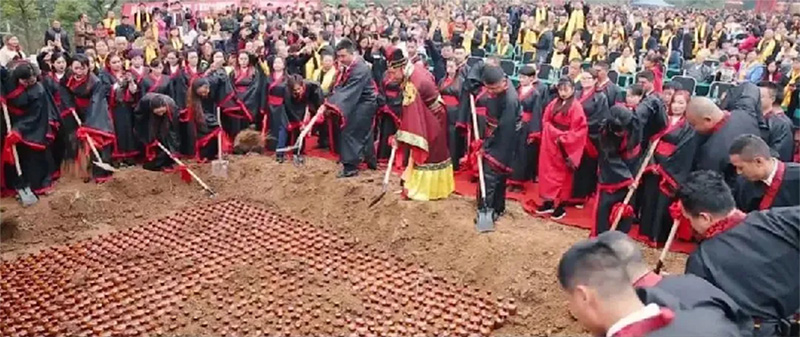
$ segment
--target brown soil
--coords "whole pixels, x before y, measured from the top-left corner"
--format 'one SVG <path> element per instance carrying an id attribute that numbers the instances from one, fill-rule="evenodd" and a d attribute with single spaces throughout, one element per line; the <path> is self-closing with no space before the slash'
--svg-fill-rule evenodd
<path id="1" fill-rule="evenodd" d="M 444 201 L 423 203 L 400 200 L 399 196 L 390 192 L 371 210 L 367 206 L 380 190 L 380 172 L 368 172 L 348 180 L 336 180 L 336 164 L 323 159 L 308 158 L 305 168 L 298 168 L 288 164 L 280 164 L 259 155 L 231 159 L 228 179 L 210 178 L 210 165 L 193 166 L 219 194 L 217 200 L 232 199 L 307 221 L 323 231 L 354 239 L 356 245 L 384 250 L 407 261 L 431 268 L 448 283 L 465 285 L 491 291 L 496 295 L 515 298 L 519 309 L 497 333 L 503 335 L 574 335 L 583 332 L 568 312 L 555 275 L 555 269 L 561 254 L 573 243 L 586 237 L 588 232 L 529 217 L 516 203 L 511 203 L 509 213 L 498 222 L 496 233 L 477 235 L 473 227 L 474 205 L 473 199 L 456 196 Z M 12 239 L 4 237 L 1 248 L 4 261 L 50 247 L 121 230 L 163 217 L 184 208 L 205 208 L 212 202 L 196 184 L 185 185 L 177 175 L 125 168 L 112 181 L 103 185 L 86 184 L 76 181 L 60 182 L 54 194 L 44 198 L 35 206 L 23 209 L 10 199 L 2 200 L 3 222 L 17 223 L 17 231 Z M 235 279 L 269 277 L 256 265 L 240 268 Z M 683 270 L 684 256 L 670 253 L 666 266 L 667 271 L 675 273 Z M 323 291 L 346 302 L 351 290 L 332 287 Z M 646 248 L 647 261 L 654 262 L 659 252 Z M 393 186 L 397 186 L 397 177 L 393 177 Z"/>

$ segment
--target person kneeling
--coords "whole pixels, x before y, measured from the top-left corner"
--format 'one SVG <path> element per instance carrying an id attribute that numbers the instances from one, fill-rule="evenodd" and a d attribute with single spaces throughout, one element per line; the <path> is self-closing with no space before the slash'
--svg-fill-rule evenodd
<path id="1" fill-rule="evenodd" d="M 137 133 L 141 142 L 145 147 L 145 160 L 142 168 L 155 171 L 172 168 L 175 163 L 173 159 L 158 146 L 159 143 L 173 153 L 177 153 L 180 142 L 177 127 L 178 109 L 173 99 L 166 95 L 157 93 L 147 93 L 139 102 L 136 108 L 137 124 L 138 128 Z"/>

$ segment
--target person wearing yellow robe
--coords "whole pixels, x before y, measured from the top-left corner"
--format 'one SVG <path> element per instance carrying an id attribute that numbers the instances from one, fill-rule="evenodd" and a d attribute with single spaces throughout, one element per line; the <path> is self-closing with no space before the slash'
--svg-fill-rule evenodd
<path id="1" fill-rule="evenodd" d="M 534 28 L 534 19 L 529 19 L 526 23 L 524 28 L 523 28 L 518 36 L 517 43 L 520 47 L 523 53 L 527 52 L 531 52 L 535 51 L 538 38 L 537 34 Z"/>
<path id="2" fill-rule="evenodd" d="M 337 73 L 336 67 L 334 65 L 334 55 L 329 52 L 322 51 L 321 56 L 321 62 L 320 67 L 315 70 L 312 77 L 312 80 L 318 82 L 323 91 L 325 95 L 329 94 L 333 88 L 335 81 Z"/>
<path id="3" fill-rule="evenodd" d="M 326 41 L 320 36 L 318 45 L 314 50 L 310 59 L 306 62 L 305 67 L 305 75 L 306 79 L 312 80 L 317 69 L 321 68 L 322 58 L 320 52 L 330 44 Z"/>
<path id="4" fill-rule="evenodd" d="M 473 46 L 473 40 L 476 34 L 476 27 L 472 21 L 468 21 L 466 24 L 466 28 L 462 35 L 463 37 L 462 45 L 469 55 L 471 53 Z"/>
<path id="5" fill-rule="evenodd" d="M 102 20 L 102 23 L 105 28 L 109 31 L 109 35 L 113 36 L 116 28 L 119 24 L 119 20 L 115 17 L 115 12 L 113 11 L 108 11 L 107 16 L 106 18 Z"/>
<path id="6" fill-rule="evenodd" d="M 144 3 L 140 3 L 138 7 L 138 11 L 134 14 L 135 30 L 138 32 L 142 32 L 145 27 L 151 23 L 153 19 L 151 13 L 147 11 L 147 7 Z"/>
<path id="7" fill-rule="evenodd" d="M 782 79 L 780 84 L 784 87 L 784 96 L 780 106 L 787 108 L 791 100 L 792 92 L 798 85 L 798 80 L 800 80 L 800 58 L 794 58 L 792 64 L 790 72 L 784 75 Z"/>
<path id="8" fill-rule="evenodd" d="M 603 26 L 599 24 L 594 27 L 594 32 L 590 35 L 592 36 L 590 50 L 588 55 L 587 60 L 595 59 L 599 51 L 599 47 L 607 44 L 608 39 L 606 35 L 603 30 Z"/>
<path id="9" fill-rule="evenodd" d="M 708 31 L 708 25 L 705 16 L 701 14 L 698 18 L 698 20 L 694 29 L 694 39 L 693 41 L 694 45 L 693 52 L 695 53 L 700 50 L 706 48 L 706 43 Z"/>
<path id="10" fill-rule="evenodd" d="M 510 37 L 508 34 L 504 34 L 500 39 L 497 44 L 492 46 L 491 53 L 505 59 L 510 59 L 514 57 L 514 49 L 510 42 Z"/>

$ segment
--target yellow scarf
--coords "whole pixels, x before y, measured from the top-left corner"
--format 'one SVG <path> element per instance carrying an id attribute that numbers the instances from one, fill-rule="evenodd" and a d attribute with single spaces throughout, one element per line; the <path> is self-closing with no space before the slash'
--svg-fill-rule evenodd
<path id="1" fill-rule="evenodd" d="M 537 7 L 535 11 L 535 21 L 537 25 L 547 20 L 547 15 L 548 11 L 547 8 L 543 8 Z"/>
<path id="2" fill-rule="evenodd" d="M 522 41 L 517 43 L 521 45 L 521 50 L 524 52 L 535 51 L 535 45 L 538 39 L 536 32 L 532 30 L 526 29 L 525 31 L 524 38 L 521 33 L 518 39 L 522 39 Z"/>
<path id="3" fill-rule="evenodd" d="M 305 65 L 305 75 L 306 79 L 313 80 L 315 70 L 321 67 L 321 61 L 322 63 L 320 52 L 322 49 L 328 45 L 327 42 L 322 42 L 313 54 L 309 60 Z"/>
<path id="4" fill-rule="evenodd" d="M 641 52 L 647 53 L 647 43 L 650 37 L 651 36 L 642 36 L 641 39 L 642 39 Z"/>
<path id="5" fill-rule="evenodd" d="M 775 47 L 777 43 L 774 39 L 769 41 L 768 41 L 766 45 L 764 45 L 764 40 L 762 39 L 759 43 L 756 49 L 760 52 L 759 59 L 762 63 L 766 63 L 767 59 L 772 55 Z"/>
<path id="6" fill-rule="evenodd" d="M 568 61 L 569 59 L 570 61 L 577 58 L 579 59 L 583 59 L 583 57 L 576 46 L 572 45 L 570 45 L 570 49 Z"/>
<path id="7" fill-rule="evenodd" d="M 585 29 L 585 19 L 583 9 L 577 10 L 579 9 L 573 9 L 571 13 L 567 24 L 565 38 L 567 40 L 571 40 L 573 33 L 580 29 Z"/>
<path id="8" fill-rule="evenodd" d="M 479 47 L 481 49 L 485 49 L 485 46 L 489 38 L 488 37 L 489 35 L 487 27 L 489 25 L 485 25 L 482 27 L 481 38 L 481 43 Z"/>
<path id="9" fill-rule="evenodd" d="M 598 53 L 599 45 L 604 45 L 605 35 L 603 34 L 596 33 L 592 35 L 592 43 L 589 54 L 588 59 L 592 59 Z"/>
<path id="10" fill-rule="evenodd" d="M 313 77 L 315 81 L 319 81 L 321 87 L 325 93 L 329 93 L 332 88 L 333 83 L 335 79 L 336 72 L 333 66 L 328 72 L 322 73 L 323 69 L 319 68 L 314 71 Z"/>
<path id="11" fill-rule="evenodd" d="M 144 53 L 145 63 L 147 65 L 149 65 L 152 60 L 158 57 L 158 49 L 151 44 L 147 44 L 144 49 Z"/>
<path id="12" fill-rule="evenodd" d="M 695 32 L 694 41 L 695 44 L 694 49 L 695 52 L 705 47 L 706 25 L 706 23 L 701 23 L 700 26 L 695 28 Z"/>
<path id="13" fill-rule="evenodd" d="M 473 30 L 468 30 L 463 33 L 463 40 L 462 44 L 467 54 L 471 54 L 472 42 L 475 32 L 474 28 Z"/>
<path id="14" fill-rule="evenodd" d="M 135 29 L 140 32 L 142 31 L 144 23 L 147 23 L 152 22 L 151 14 L 146 12 L 142 13 L 138 13 L 135 17 Z M 142 22 L 142 17 L 144 18 L 144 22 Z M 142 15 L 137 15 L 139 14 L 144 14 Z"/>
<path id="15" fill-rule="evenodd" d="M 172 46 L 175 51 L 181 51 L 183 47 L 183 40 L 182 42 L 180 38 L 176 38 L 172 37 L 170 42 Z"/>
<path id="16" fill-rule="evenodd" d="M 661 45 L 667 49 L 666 59 L 668 63 L 671 54 L 672 46 L 672 41 L 673 35 L 662 34 L 661 39 Z"/>
<path id="17" fill-rule="evenodd" d="M 509 44 L 504 44 L 501 42 L 499 42 L 497 46 L 497 50 L 496 53 L 502 57 L 506 55 L 506 53 L 508 50 Z"/>
<path id="18" fill-rule="evenodd" d="M 800 71 L 799 73 L 795 73 L 794 69 L 790 74 L 790 79 L 787 84 L 784 88 L 784 97 L 781 103 L 782 108 L 783 107 L 788 107 L 789 104 L 791 99 L 791 86 L 794 86 L 798 79 L 800 79 Z"/>
<path id="19" fill-rule="evenodd" d="M 109 19 L 107 18 L 102 20 L 103 24 L 103 26 L 107 29 L 111 30 L 112 32 L 116 30 L 114 29 L 119 25 L 119 21 L 115 18 L 116 19 Z"/>
<path id="20" fill-rule="evenodd" d="M 552 65 L 554 69 L 560 69 L 563 65 L 564 59 L 565 57 L 563 53 L 555 52 L 552 57 L 551 61 L 551 65 Z"/>

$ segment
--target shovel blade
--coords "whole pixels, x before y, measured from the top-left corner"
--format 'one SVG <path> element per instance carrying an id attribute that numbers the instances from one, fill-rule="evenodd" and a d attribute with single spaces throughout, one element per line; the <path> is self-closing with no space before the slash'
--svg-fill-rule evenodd
<path id="1" fill-rule="evenodd" d="M 216 160 L 212 161 L 212 175 L 217 177 L 226 178 L 228 177 L 228 161 L 222 160 Z"/>
<path id="2" fill-rule="evenodd" d="M 385 196 L 386 192 L 386 190 L 383 190 L 378 196 L 371 201 L 368 207 L 369 208 L 373 207 L 375 205 Z"/>
<path id="3" fill-rule="evenodd" d="M 493 212 L 491 209 L 479 209 L 477 217 L 475 227 L 476 225 L 476 230 L 480 233 L 484 233 L 491 232 L 495 230 Z"/>
<path id="4" fill-rule="evenodd" d="M 304 165 L 305 161 L 305 160 L 304 156 L 300 155 L 294 155 L 293 158 L 293 162 L 295 166 L 300 166 Z"/>
<path id="5" fill-rule="evenodd" d="M 296 146 L 288 146 L 290 147 L 279 148 L 274 151 L 277 153 L 289 152 L 294 150 L 298 147 Z"/>
<path id="6" fill-rule="evenodd" d="M 113 172 L 117 172 L 118 170 L 112 166 L 106 163 L 97 161 L 94 161 L 93 163 L 100 168 L 106 171 Z"/>
<path id="7" fill-rule="evenodd" d="M 37 203 L 38 202 L 38 198 L 37 197 L 28 186 L 27 188 L 17 190 L 20 201 L 20 203 L 24 206 L 22 207 L 27 207 Z"/>

